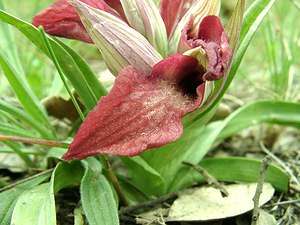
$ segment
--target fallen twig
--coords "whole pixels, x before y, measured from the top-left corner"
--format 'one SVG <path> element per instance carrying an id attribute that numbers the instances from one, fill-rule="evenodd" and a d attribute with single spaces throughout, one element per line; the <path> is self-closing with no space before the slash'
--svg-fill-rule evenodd
<path id="1" fill-rule="evenodd" d="M 260 169 L 260 174 L 256 190 L 255 194 L 253 198 L 254 207 L 252 217 L 251 225 L 256 225 L 259 215 L 259 202 L 260 196 L 262 192 L 264 182 L 265 178 L 266 172 L 271 162 L 271 158 L 270 156 L 266 156 L 264 159 Z"/>
<path id="2" fill-rule="evenodd" d="M 287 209 L 285 213 L 281 219 L 277 222 L 278 225 L 289 224 L 291 224 L 290 221 L 291 223 L 290 219 L 291 221 L 291 217 L 294 213 L 294 208 L 290 205 Z"/>
<path id="3" fill-rule="evenodd" d="M 269 150 L 268 150 L 262 142 L 260 142 L 260 146 L 263 152 L 267 154 L 269 156 L 281 166 L 289 175 L 291 179 L 292 180 L 298 185 L 300 185 L 300 183 L 297 178 L 293 173 L 291 169 L 279 158 L 275 155 Z"/>
<path id="4" fill-rule="evenodd" d="M 153 208 L 158 205 L 174 199 L 178 197 L 178 194 L 176 193 L 172 193 L 167 195 L 166 195 L 153 200 L 152 200 L 131 206 L 121 208 L 119 211 L 119 215 L 122 215 L 131 214 L 139 210 L 142 210 L 149 209 Z"/>
<path id="5" fill-rule="evenodd" d="M 223 197 L 225 197 L 229 196 L 229 194 L 225 187 L 220 183 L 218 182 L 216 178 L 215 178 L 210 174 L 203 168 L 198 165 L 193 164 L 189 162 L 183 161 L 182 163 L 185 165 L 189 166 L 193 168 L 198 172 L 204 177 L 208 184 L 217 189 L 220 190 L 221 193 Z"/>

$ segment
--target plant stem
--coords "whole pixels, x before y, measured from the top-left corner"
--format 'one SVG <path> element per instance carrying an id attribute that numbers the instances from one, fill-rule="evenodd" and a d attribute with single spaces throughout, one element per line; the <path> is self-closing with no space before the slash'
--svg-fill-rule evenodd
<path id="1" fill-rule="evenodd" d="M 36 144 L 53 147 L 64 148 L 68 148 L 69 144 L 67 143 L 60 142 L 56 141 L 40 139 L 36 139 L 21 137 L 5 135 L 0 134 L 0 141 L 14 141 L 21 142 L 25 143 Z"/>
<path id="2" fill-rule="evenodd" d="M 42 38 L 45 43 L 46 47 L 49 52 L 51 58 L 58 72 L 71 99 L 82 121 L 84 121 L 85 117 L 74 96 L 70 89 L 64 76 L 64 74 L 60 66 L 52 48 L 48 39 L 42 27 L 39 27 L 39 30 L 41 34 Z"/>
<path id="3" fill-rule="evenodd" d="M 40 176 L 45 174 L 50 173 L 55 169 L 52 168 L 47 170 L 46 170 L 40 173 L 34 175 L 27 178 L 25 178 L 16 182 L 6 186 L 2 188 L 0 188 L 0 192 L 2 192 L 11 188 L 15 187 L 17 185 L 21 184 L 25 182 L 33 179 Z"/>
<path id="4" fill-rule="evenodd" d="M 256 190 L 255 194 L 253 198 L 254 207 L 252 217 L 251 225 L 256 225 L 259 215 L 259 202 L 260 196 L 262 192 L 264 182 L 266 173 L 269 166 L 271 162 L 271 158 L 270 156 L 266 156 L 263 161 L 260 170 L 260 175 Z"/>
<path id="5" fill-rule="evenodd" d="M 124 206 L 128 206 L 128 202 L 126 198 L 123 190 L 116 176 L 115 175 L 109 162 L 105 157 L 104 155 L 99 155 L 99 158 L 101 162 L 107 171 L 108 175 L 108 176 L 114 187 L 120 199 L 121 205 Z"/>

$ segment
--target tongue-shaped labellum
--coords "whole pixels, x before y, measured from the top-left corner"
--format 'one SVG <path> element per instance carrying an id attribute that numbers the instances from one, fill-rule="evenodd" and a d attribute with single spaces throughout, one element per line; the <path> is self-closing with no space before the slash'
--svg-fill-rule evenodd
<path id="1" fill-rule="evenodd" d="M 186 81 L 185 77 L 182 76 L 183 72 L 187 70 L 183 76 L 193 79 L 192 75 L 198 76 L 201 75 L 197 62 L 194 58 L 177 54 L 155 65 L 150 75 L 146 75 L 131 66 L 129 66 L 122 70 L 116 79 L 114 87 L 106 97 L 102 98 L 96 107 L 87 117 L 79 129 L 68 151 L 63 157 L 63 159 L 82 159 L 97 154 L 112 154 L 126 156 L 134 156 L 139 154 L 148 149 L 162 146 L 176 140 L 182 135 L 183 129 L 181 118 L 187 113 L 198 107 L 201 103 L 205 86 L 203 82 L 198 82 L 199 86 L 185 93 L 188 88 L 190 81 Z"/>

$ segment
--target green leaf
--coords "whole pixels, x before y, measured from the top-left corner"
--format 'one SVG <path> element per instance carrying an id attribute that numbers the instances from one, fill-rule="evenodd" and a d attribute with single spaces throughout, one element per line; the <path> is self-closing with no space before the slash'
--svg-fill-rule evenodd
<path id="1" fill-rule="evenodd" d="M 24 225 L 28 224 L 33 225 L 52 225 L 56 224 L 55 206 L 54 195 L 62 189 L 79 185 L 84 172 L 83 167 L 79 161 L 74 161 L 70 163 L 62 162 L 58 163 L 52 174 L 50 183 L 43 184 L 35 188 L 29 190 L 22 194 L 18 200 L 15 207 L 13 212 L 12 223 L 17 225 L 20 224 Z M 25 223 L 24 218 L 26 218 Z"/>
<path id="2" fill-rule="evenodd" d="M 16 118 L 21 121 L 26 123 L 32 128 L 38 132 L 39 132 L 41 138 L 42 137 L 48 139 L 54 138 L 53 137 L 53 136 L 49 131 L 48 129 L 47 129 L 38 122 L 31 117 L 22 110 L 0 99 L 0 110 L 1 110 L 8 113 Z"/>
<path id="3" fill-rule="evenodd" d="M 46 115 L 46 113 L 42 106 L 42 105 L 35 96 L 26 80 L 23 78 L 15 71 L 13 66 L 8 62 L 6 57 L 1 53 L 0 54 L 0 64 L 7 79 L 14 90 L 15 93 L 22 104 L 24 108 L 31 116 L 33 118 L 52 131 L 52 135 L 54 136 L 54 133 Z"/>
<path id="4" fill-rule="evenodd" d="M 292 126 L 300 128 L 299 120 L 300 121 L 299 115 L 300 107 L 300 103 L 290 103 L 278 101 L 271 101 L 265 100 L 251 103 L 242 107 L 233 113 L 223 121 L 214 122 L 204 127 L 191 126 L 185 129 L 183 136 L 175 142 L 157 149 L 145 152 L 141 155 L 146 162 L 160 174 L 166 182 L 167 187 L 172 191 L 180 189 L 186 183 L 185 180 L 190 169 L 182 166 L 182 161 L 188 161 L 195 164 L 199 163 L 211 148 L 216 141 L 226 137 L 254 124 L 266 122 Z"/>
<path id="5" fill-rule="evenodd" d="M 122 160 L 130 171 L 131 171 L 132 179 L 133 184 L 149 197 L 153 196 L 154 195 L 159 196 L 165 193 L 166 189 L 165 181 L 164 180 L 161 175 L 142 158 L 139 156 L 135 156 L 137 157 L 123 157 L 121 158 Z"/>
<path id="6" fill-rule="evenodd" d="M 65 162 L 59 162 L 52 173 L 51 186 L 52 189 L 55 194 L 59 192 L 61 190 L 65 188 L 71 188 L 69 187 L 79 186 L 82 178 L 84 174 L 84 169 L 82 165 L 79 161 L 73 161 L 69 163 Z"/>
<path id="7" fill-rule="evenodd" d="M 108 92 L 105 87 L 101 84 L 99 80 L 88 65 L 86 61 L 76 52 L 73 49 L 66 45 L 62 42 L 57 39 L 55 40 L 63 47 L 65 51 L 67 51 L 76 63 L 78 67 L 81 71 L 85 78 L 91 90 L 95 95 L 97 99 L 100 99 L 100 97 L 107 95 Z"/>
<path id="8" fill-rule="evenodd" d="M 265 122 L 300 128 L 300 103 L 294 103 L 281 101 L 269 100 L 264 100 L 251 103 L 239 109 L 234 117 L 230 120 L 226 126 L 218 136 L 218 140 L 224 139 L 240 131 L 245 128 L 258 124 Z"/>
<path id="9" fill-rule="evenodd" d="M 11 141 L 3 141 L 4 144 L 10 147 L 12 151 L 20 157 L 25 163 L 28 167 L 34 167 L 34 163 L 32 159 L 30 158 L 28 153 L 27 152 L 25 153 L 22 148 L 24 146 L 20 143 L 19 143 Z"/>
<path id="10" fill-rule="evenodd" d="M 58 43 L 54 40 L 52 38 L 48 37 L 53 49 L 56 56 L 59 60 L 59 63 L 63 71 L 66 76 L 70 81 L 77 92 L 81 99 L 89 110 L 93 109 L 93 107 L 97 104 L 98 100 L 95 94 L 90 87 L 89 83 L 86 79 L 84 75 L 75 61 L 69 53 Z M 27 37 L 34 44 L 42 51 L 49 56 L 49 54 L 40 35 L 41 35 L 39 31 L 34 26 L 11 15 L 7 13 L 0 9 L 0 20 L 6 23 L 10 24 L 15 27 Z M 97 86 L 97 83 L 93 84 Z M 100 85 L 98 88 L 101 89 Z M 78 57 L 76 60 L 78 61 Z"/>
<path id="11" fill-rule="evenodd" d="M 13 65 L 18 74 L 22 75 L 24 78 L 24 73 L 22 65 L 20 61 L 20 56 L 19 58 L 17 47 L 16 49 L 16 44 L 11 44 L 16 42 L 15 38 L 11 29 L 8 25 L 4 24 L 0 24 L 0 48 L 1 52 L 5 52 L 5 54 L 9 60 L 10 62 L 14 62 L 14 64 Z M 5 10 L 5 3 L 6 2 L 2 1 L 0 3 L 0 9 Z"/>
<path id="12" fill-rule="evenodd" d="M 36 136 L 33 132 L 31 133 L 24 129 L 15 127 L 16 126 L 10 126 L 9 124 L 0 122 L 0 133 L 8 135 L 10 135 L 24 137 L 36 138 Z"/>
<path id="13" fill-rule="evenodd" d="M 18 185 L 6 191 L 1 192 L 0 195 L 1 208 L 0 213 L 0 224 L 3 225 L 9 225 L 11 220 L 12 212 L 13 214 L 13 209 L 19 196 L 23 193 L 29 190 L 38 185 L 50 177 L 51 173 L 52 172 L 46 172 L 28 181 Z"/>
<path id="14" fill-rule="evenodd" d="M 237 53 L 233 62 L 233 64 L 229 77 L 232 80 L 235 74 L 250 43 L 259 26 L 273 5 L 276 1 L 277 0 L 255 0 L 247 10 L 245 13 L 241 32 L 240 41 Z M 225 86 L 229 86 L 230 83 Z"/>
<path id="15" fill-rule="evenodd" d="M 142 189 L 141 191 L 136 185 L 131 182 L 131 180 L 124 176 L 118 175 L 117 178 L 124 192 L 125 196 L 129 203 L 129 205 L 135 204 L 149 200 L 149 197 L 144 194 Z"/>
<path id="16" fill-rule="evenodd" d="M 236 157 L 230 157 L 226 158 L 215 158 L 205 159 L 200 162 L 199 165 L 209 172 L 213 176 L 219 181 L 236 182 L 258 182 L 259 177 L 259 173 L 262 162 L 258 160 L 249 159 Z M 274 165 L 270 165 L 266 173 L 265 182 L 268 182 L 272 184 L 276 190 L 284 192 L 288 190 L 289 179 L 287 175 L 283 170 L 278 167 Z M 195 175 L 199 178 L 195 178 L 200 182 L 205 182 L 204 178 L 197 175 L 195 170 L 191 175 L 191 176 Z"/>
<path id="17" fill-rule="evenodd" d="M 102 175 L 101 170 L 101 163 L 94 158 L 89 158 L 81 162 L 86 170 L 80 186 L 81 198 L 84 211 L 90 225 L 118 225 L 119 223 L 117 207 L 110 185 L 106 178 Z"/>
<path id="18" fill-rule="evenodd" d="M 218 121 L 207 125 L 199 135 L 199 138 L 195 140 L 193 144 L 198 143 L 198 148 L 189 148 L 183 159 L 182 156 L 177 158 L 184 160 L 197 164 L 209 150 L 215 142 L 216 140 L 220 140 L 241 130 L 254 124 L 266 122 L 287 125 L 291 125 L 299 128 L 299 119 L 300 104 L 283 102 L 272 100 L 265 100 L 251 103 L 242 107 L 233 113 L 223 121 Z M 185 177 L 189 170 L 188 168 L 181 167 L 177 173 L 175 178 L 169 188 L 181 188 L 181 187 L 185 181 Z M 180 163 L 176 165 L 180 168 Z M 171 166 L 167 164 L 166 167 Z"/>
<path id="19" fill-rule="evenodd" d="M 13 212 L 11 224 L 18 225 L 55 225 L 56 223 L 55 202 L 54 197 L 54 193 L 50 191 L 51 187 L 50 183 L 44 183 L 23 193 L 18 199 Z"/>

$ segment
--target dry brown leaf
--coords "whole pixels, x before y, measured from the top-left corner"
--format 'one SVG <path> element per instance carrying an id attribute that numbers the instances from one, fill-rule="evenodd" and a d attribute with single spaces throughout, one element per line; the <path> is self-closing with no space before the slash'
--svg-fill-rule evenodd
<path id="1" fill-rule="evenodd" d="M 181 193 L 177 200 L 176 199 L 170 209 L 167 221 L 203 221 L 221 219 L 231 217 L 242 214 L 253 209 L 253 203 L 252 199 L 255 193 L 257 183 L 253 183 L 251 184 L 240 184 L 226 185 L 225 187 L 229 193 L 229 197 L 222 197 L 220 191 L 211 187 L 204 187 L 189 189 Z M 260 205 L 262 205 L 271 199 L 274 193 L 274 189 L 271 184 L 265 183 L 263 187 L 263 191 L 260 197 Z"/>

